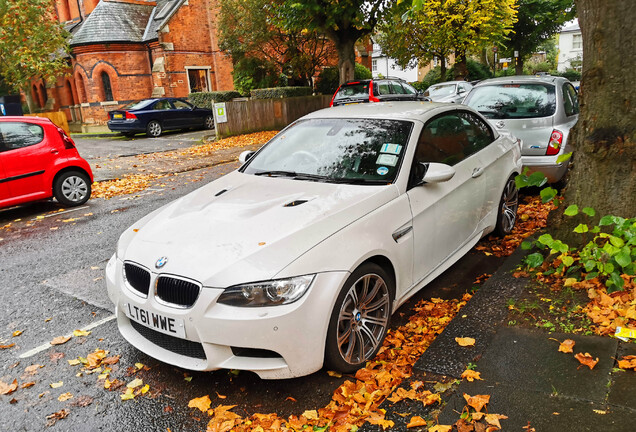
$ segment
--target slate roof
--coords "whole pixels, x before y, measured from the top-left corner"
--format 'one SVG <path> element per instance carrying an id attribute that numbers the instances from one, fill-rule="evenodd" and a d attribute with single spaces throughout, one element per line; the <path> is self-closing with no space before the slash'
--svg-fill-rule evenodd
<path id="1" fill-rule="evenodd" d="M 156 0 L 157 5 L 149 19 L 146 29 L 143 36 L 143 41 L 150 41 L 158 38 L 157 32 L 159 31 L 178 9 L 186 0 Z"/>
<path id="2" fill-rule="evenodd" d="M 153 5 L 136 4 L 106 1 L 102 0 L 75 33 L 70 42 L 70 46 L 74 46 L 99 43 L 128 42 L 143 42 L 145 33 L 151 16 L 155 8 Z M 160 0 L 156 3 L 180 3 L 180 0 Z"/>

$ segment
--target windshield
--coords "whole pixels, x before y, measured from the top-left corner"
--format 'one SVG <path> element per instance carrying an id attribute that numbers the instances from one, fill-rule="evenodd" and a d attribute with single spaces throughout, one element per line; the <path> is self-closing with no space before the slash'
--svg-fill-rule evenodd
<path id="1" fill-rule="evenodd" d="M 142 100 L 140 101 L 131 102 L 120 109 L 124 110 L 136 110 L 145 108 L 153 102 L 153 100 Z"/>
<path id="2" fill-rule="evenodd" d="M 343 85 L 337 93 L 333 101 L 344 99 L 355 98 L 369 98 L 369 82 L 364 83 L 357 83 L 353 84 Z"/>
<path id="3" fill-rule="evenodd" d="M 488 118 L 495 119 L 534 118 L 551 116 L 555 113 L 556 105 L 555 86 L 548 84 L 504 84 L 502 85 L 488 85 L 473 88 L 463 103 L 477 110 Z"/>
<path id="4" fill-rule="evenodd" d="M 242 171 L 249 174 L 260 175 L 282 176 L 305 180 L 367 184 L 388 184 L 395 180 L 405 152 L 413 124 L 409 121 L 376 119 L 310 119 L 297 122 L 276 136 L 246 164 Z"/>
<path id="5" fill-rule="evenodd" d="M 446 84 L 444 85 L 437 85 L 429 87 L 428 92 L 429 96 L 440 97 L 447 96 L 455 93 L 455 89 L 456 85 L 454 84 Z"/>

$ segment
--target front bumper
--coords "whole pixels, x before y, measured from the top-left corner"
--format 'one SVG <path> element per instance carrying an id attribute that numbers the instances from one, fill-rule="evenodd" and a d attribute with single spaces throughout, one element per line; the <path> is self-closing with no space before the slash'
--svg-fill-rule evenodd
<path id="1" fill-rule="evenodd" d="M 203 288 L 196 302 L 191 308 L 181 309 L 161 304 L 155 297 L 152 288 L 145 299 L 124 282 L 122 261 L 113 256 L 107 265 L 106 276 L 109 297 L 115 303 L 118 328 L 125 339 L 138 349 L 151 356 L 166 363 L 192 370 L 209 371 L 223 368 L 252 371 L 264 379 L 290 378 L 310 374 L 320 369 L 323 364 L 327 328 L 332 309 L 339 290 L 348 276 L 349 272 L 331 272 L 318 274 L 308 291 L 300 300 L 288 305 L 268 307 L 233 307 L 215 302 L 224 290 L 215 288 Z M 135 307 L 183 322 L 185 329 L 185 339 L 168 336 L 135 323 L 126 316 L 125 311 L 130 306 Z M 204 355 L 194 356 L 188 354 L 193 346 L 203 350 Z M 158 274 L 152 272 L 151 283 L 152 287 Z"/>
<path id="2" fill-rule="evenodd" d="M 556 183 L 564 177 L 568 169 L 569 164 L 569 160 L 561 163 L 557 163 L 558 155 L 552 156 L 522 156 L 521 160 L 524 168 L 528 167 L 528 175 L 534 172 L 542 172 L 548 180 L 548 183 Z"/>

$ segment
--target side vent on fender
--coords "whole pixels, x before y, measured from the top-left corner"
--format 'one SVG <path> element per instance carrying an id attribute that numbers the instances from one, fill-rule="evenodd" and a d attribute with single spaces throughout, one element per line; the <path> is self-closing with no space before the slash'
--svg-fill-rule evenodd
<path id="1" fill-rule="evenodd" d="M 283 206 L 285 207 L 293 207 L 298 206 L 307 202 L 309 201 L 307 200 L 297 200 L 289 202 L 288 203 Z"/>

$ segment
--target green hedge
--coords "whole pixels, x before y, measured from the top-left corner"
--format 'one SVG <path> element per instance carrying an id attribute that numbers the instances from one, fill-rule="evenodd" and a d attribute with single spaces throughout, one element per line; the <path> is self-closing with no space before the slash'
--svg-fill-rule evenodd
<path id="1" fill-rule="evenodd" d="M 252 99 L 269 99 L 289 97 L 302 96 L 312 95 L 313 91 L 311 87 L 276 87 L 272 88 L 252 89 L 250 95 Z"/>
<path id="2" fill-rule="evenodd" d="M 232 100 L 232 99 L 241 97 L 240 93 L 236 91 L 214 91 L 212 92 L 197 92 L 189 94 L 189 99 L 192 103 L 198 107 L 212 109 L 212 104 L 217 103 L 224 102 Z"/>

